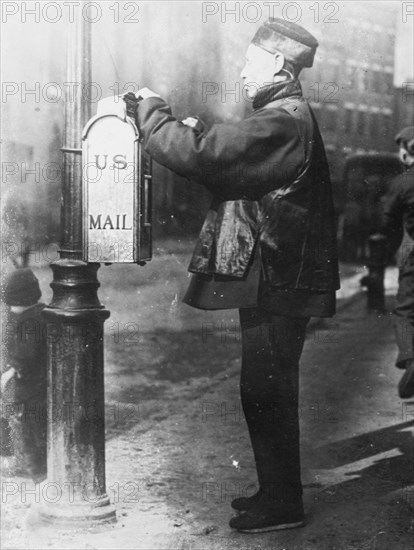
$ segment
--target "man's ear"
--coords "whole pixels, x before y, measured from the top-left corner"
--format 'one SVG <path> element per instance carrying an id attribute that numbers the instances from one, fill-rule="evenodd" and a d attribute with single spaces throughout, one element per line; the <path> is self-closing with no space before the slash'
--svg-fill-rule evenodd
<path id="1" fill-rule="evenodd" d="M 279 52 L 277 52 L 274 56 L 274 75 L 277 75 L 282 69 L 285 63 L 285 57 L 283 53 Z"/>

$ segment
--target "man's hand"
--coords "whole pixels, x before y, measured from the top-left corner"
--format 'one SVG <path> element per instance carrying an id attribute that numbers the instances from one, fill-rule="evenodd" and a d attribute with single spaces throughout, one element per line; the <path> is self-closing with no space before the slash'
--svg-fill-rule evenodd
<path id="1" fill-rule="evenodd" d="M 128 92 L 122 95 L 122 98 L 126 104 L 126 111 L 128 116 L 135 120 L 136 109 L 139 103 L 139 99 L 146 99 L 152 97 L 162 97 L 154 92 L 153 92 L 146 87 L 144 87 L 134 94 L 133 92 Z"/>
<path id="2" fill-rule="evenodd" d="M 160 95 L 150 90 L 149 88 L 145 87 L 143 88 L 142 88 L 137 92 L 135 93 L 135 97 L 138 99 L 145 99 L 153 97 L 161 97 Z"/>
<path id="3" fill-rule="evenodd" d="M 137 106 L 139 102 L 134 93 L 130 92 L 128 92 L 122 96 L 122 98 L 126 105 L 126 112 L 128 116 L 134 120 L 135 120 L 135 115 Z"/>

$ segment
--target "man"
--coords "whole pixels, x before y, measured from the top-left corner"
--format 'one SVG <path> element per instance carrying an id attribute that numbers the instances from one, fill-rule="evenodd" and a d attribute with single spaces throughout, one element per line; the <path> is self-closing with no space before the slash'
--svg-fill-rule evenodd
<path id="1" fill-rule="evenodd" d="M 177 121 L 165 101 L 145 87 L 137 93 L 138 103 L 136 117 L 146 150 L 156 161 L 194 182 L 204 184 L 213 194 L 213 202 L 205 221 L 188 270 L 194 274 L 184 301 L 192 306 L 207 309 L 239 308 L 242 333 L 241 399 L 253 447 L 260 489 L 255 496 L 233 500 L 232 506 L 242 514 L 231 519 L 230 526 L 244 532 L 258 532 L 303 526 L 304 520 L 300 471 L 298 405 L 298 365 L 310 316 L 332 316 L 335 308 L 335 290 L 339 287 L 333 209 L 329 173 L 323 145 L 312 111 L 303 97 L 297 76 L 302 68 L 311 67 L 318 44 L 315 38 L 299 25 L 273 18 L 260 26 L 247 51 L 246 64 L 241 74 L 249 97 L 253 102 L 253 112 L 239 124 L 215 124 L 209 129 L 187 126 L 195 120 Z"/>
<path id="2" fill-rule="evenodd" d="M 414 396 L 414 349 L 413 345 L 414 331 L 414 250 L 413 246 L 414 234 L 414 125 L 403 129 L 395 138 L 399 151 L 400 157 L 405 166 L 405 171 L 393 180 L 385 200 L 384 211 L 384 221 L 381 232 L 387 236 L 391 252 L 395 253 L 400 245 L 405 231 L 404 245 L 401 250 L 399 266 L 399 285 L 394 313 L 394 328 L 399 351 L 396 363 L 397 368 L 405 370 L 398 387 L 400 398 L 409 398 Z"/>

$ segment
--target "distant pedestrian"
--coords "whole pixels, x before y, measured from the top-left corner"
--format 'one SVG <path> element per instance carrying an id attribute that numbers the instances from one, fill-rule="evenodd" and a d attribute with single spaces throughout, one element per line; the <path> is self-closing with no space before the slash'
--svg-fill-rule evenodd
<path id="1" fill-rule="evenodd" d="M 4 301 L 10 307 L 8 319 L 4 333 L 6 340 L 5 359 L 1 376 L 2 416 L 9 422 L 12 446 L 15 462 L 15 474 L 29 476 L 35 481 L 40 481 L 46 477 L 47 366 L 45 327 L 41 317 L 44 304 L 40 303 L 41 293 L 38 280 L 30 268 L 17 268 L 8 278 L 4 287 Z"/>
<path id="2" fill-rule="evenodd" d="M 393 317 L 395 333 L 399 351 L 396 363 L 397 367 L 405 370 L 398 387 L 400 397 L 406 399 L 414 396 L 414 126 L 409 126 L 398 133 L 395 139 L 399 147 L 400 157 L 405 166 L 405 171 L 396 177 L 392 182 L 384 204 L 384 220 L 381 233 L 385 234 L 388 240 L 391 252 L 396 253 L 402 242 L 404 243 L 399 255 L 399 285 Z"/>

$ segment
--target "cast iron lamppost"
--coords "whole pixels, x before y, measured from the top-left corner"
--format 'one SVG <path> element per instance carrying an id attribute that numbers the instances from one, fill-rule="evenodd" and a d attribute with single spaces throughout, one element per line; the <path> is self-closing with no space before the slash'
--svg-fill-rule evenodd
<path id="1" fill-rule="evenodd" d="M 90 104 L 82 97 L 83 87 L 91 81 L 91 26 L 82 16 L 82 10 L 77 10 L 73 23 L 69 24 L 67 71 L 67 81 L 74 86 L 67 88 L 65 99 L 65 144 L 62 149 L 64 159 L 62 205 L 62 229 L 60 259 L 53 263 L 52 302 L 43 312 L 47 325 L 48 355 L 48 475 L 45 501 L 40 512 L 42 519 L 58 524 L 79 524 L 88 525 L 116 520 L 115 509 L 110 503 L 105 486 L 105 447 L 103 349 L 103 324 L 110 314 L 99 301 L 97 294 L 99 283 L 97 279 L 99 264 L 84 262 L 82 252 L 82 174 L 81 149 L 82 129 L 90 117 Z"/>

